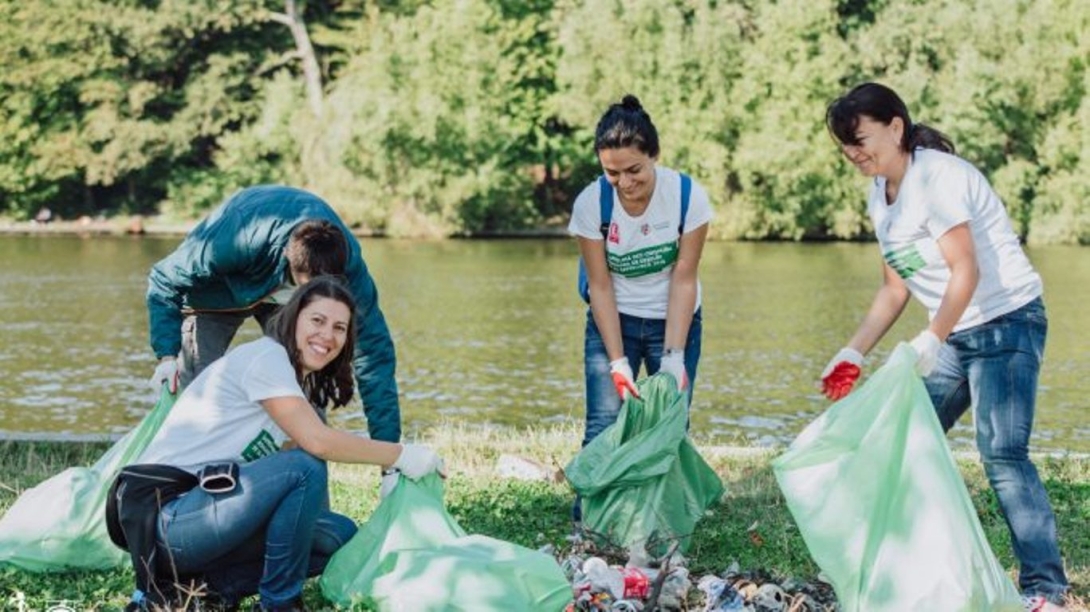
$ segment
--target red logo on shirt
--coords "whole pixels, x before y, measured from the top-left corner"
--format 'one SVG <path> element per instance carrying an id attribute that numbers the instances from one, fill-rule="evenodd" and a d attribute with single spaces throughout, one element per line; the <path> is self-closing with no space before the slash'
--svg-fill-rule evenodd
<path id="1" fill-rule="evenodd" d="M 645 223 L 641 226 L 640 230 L 642 234 L 646 236 L 650 233 L 650 225 Z"/>
<path id="2" fill-rule="evenodd" d="M 614 244 L 619 244 L 619 229 L 617 223 L 613 222 L 610 226 L 609 230 L 608 241 Z"/>

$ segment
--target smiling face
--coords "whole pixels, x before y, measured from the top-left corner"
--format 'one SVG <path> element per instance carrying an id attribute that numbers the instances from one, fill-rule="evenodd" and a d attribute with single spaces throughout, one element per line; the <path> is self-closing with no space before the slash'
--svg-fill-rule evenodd
<path id="1" fill-rule="evenodd" d="M 870 177 L 879 176 L 898 179 L 902 176 L 907 165 L 908 155 L 901 147 L 905 123 L 898 117 L 894 117 L 888 125 L 865 115 L 860 115 L 855 135 L 855 144 L 841 143 L 841 150 L 863 175 Z"/>
<path id="2" fill-rule="evenodd" d="M 304 375 L 322 370 L 340 354 L 346 344 L 351 314 L 348 306 L 341 302 L 330 298 L 319 297 L 300 310 L 295 331 L 295 339 L 299 352 L 299 358 Z"/>
<path id="3" fill-rule="evenodd" d="M 649 204 L 655 185 L 655 166 L 656 158 L 648 155 L 634 146 L 620 148 L 606 148 L 598 151 L 599 159 L 608 182 L 614 187 L 624 204 L 639 206 Z"/>

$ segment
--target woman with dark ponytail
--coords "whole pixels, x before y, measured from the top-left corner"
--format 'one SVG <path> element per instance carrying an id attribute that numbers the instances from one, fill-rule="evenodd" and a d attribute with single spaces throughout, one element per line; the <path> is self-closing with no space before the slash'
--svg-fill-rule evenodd
<path id="1" fill-rule="evenodd" d="M 1028 453 L 1038 376 L 1047 330 L 1042 281 L 1024 253 L 1000 199 L 977 168 L 955 155 L 953 142 L 937 130 L 911 121 L 906 105 L 892 89 L 876 83 L 864 83 L 832 102 L 827 110 L 826 125 L 847 158 L 863 175 L 873 178 L 867 206 L 884 259 L 883 282 L 866 316 L 845 348 L 841 349 L 822 373 L 823 391 L 832 400 L 848 394 L 859 376 L 864 355 L 874 347 L 899 317 L 911 295 L 929 311 L 929 325 L 910 342 L 918 356 L 916 368 L 923 378 L 944 430 L 949 430 L 972 405 L 977 444 L 988 477 L 1007 520 L 1021 568 L 1019 581 L 1027 612 L 1060 611 L 1068 586 L 1057 542 L 1055 518 L 1045 490 Z"/>
<path id="2" fill-rule="evenodd" d="M 691 395 L 701 347 L 701 292 L 697 272 L 712 213 L 706 192 L 699 184 L 674 170 L 656 165 L 660 151 L 657 130 L 636 96 L 626 95 L 620 103 L 611 105 L 597 123 L 594 148 L 604 174 L 581 192 L 574 203 L 569 232 L 577 237 L 586 270 L 589 306 L 585 334 L 586 420 L 584 446 L 617 419 L 623 397 L 637 392 L 633 381 L 642 364 L 650 375 L 662 371 L 674 376 L 679 389 Z M 578 501 L 574 509 L 574 519 L 581 520 Z"/>

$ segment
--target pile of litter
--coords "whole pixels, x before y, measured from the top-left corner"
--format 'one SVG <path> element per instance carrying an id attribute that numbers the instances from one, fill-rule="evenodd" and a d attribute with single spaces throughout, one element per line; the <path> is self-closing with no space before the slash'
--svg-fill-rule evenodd
<path id="1" fill-rule="evenodd" d="M 762 570 L 743 571 L 736 562 L 719 574 L 692 575 L 687 567 L 685 558 L 675 554 L 658 563 L 650 563 L 648 567 L 630 566 L 623 551 L 595 546 L 593 539 L 572 537 L 572 548 L 562 551 L 548 550 L 557 560 L 572 586 L 574 601 L 567 607 L 566 612 L 612 611 L 625 612 L 677 611 L 686 612 L 840 612 L 832 586 L 822 581 L 805 582 L 789 577 L 776 577 Z"/>

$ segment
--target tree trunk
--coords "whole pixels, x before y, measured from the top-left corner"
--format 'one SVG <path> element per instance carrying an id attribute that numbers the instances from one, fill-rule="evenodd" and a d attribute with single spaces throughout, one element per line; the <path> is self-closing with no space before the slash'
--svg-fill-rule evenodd
<path id="1" fill-rule="evenodd" d="M 320 68 L 301 13 L 294 0 L 285 0 L 285 13 L 271 13 L 270 18 L 274 21 L 286 25 L 290 30 L 294 40 L 299 58 L 302 64 L 308 103 L 315 117 L 321 117 L 323 104 L 322 78 Z"/>

